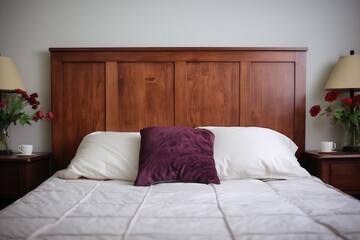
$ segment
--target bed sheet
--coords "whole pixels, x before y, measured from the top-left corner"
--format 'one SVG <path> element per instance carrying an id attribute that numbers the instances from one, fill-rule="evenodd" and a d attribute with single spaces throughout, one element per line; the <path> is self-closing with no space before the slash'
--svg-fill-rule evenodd
<path id="1" fill-rule="evenodd" d="M 164 183 L 146 187 L 134 187 L 132 182 L 115 180 L 101 181 L 83 179 L 73 180 L 57 179 L 56 174 L 39 187 L 0 212 L 0 239 L 194 239 L 198 240 L 207 239 L 329 239 L 360 239 L 360 201 L 337 190 L 313 177 L 300 179 L 263 181 L 254 179 L 222 181 L 220 185 L 210 185 L 191 183 Z"/>

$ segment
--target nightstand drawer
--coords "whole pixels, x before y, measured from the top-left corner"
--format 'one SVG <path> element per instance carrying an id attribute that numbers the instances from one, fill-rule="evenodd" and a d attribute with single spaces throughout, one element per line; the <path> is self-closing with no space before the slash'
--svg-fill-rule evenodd
<path id="1" fill-rule="evenodd" d="M 19 174 L 19 170 L 17 166 L 11 165 L 1 165 L 0 170 L 0 196 L 4 197 L 12 197 L 20 195 L 20 191 L 19 186 L 20 179 L 17 177 Z"/>
<path id="2" fill-rule="evenodd" d="M 360 189 L 360 163 L 331 163 L 330 166 L 330 184 L 341 189 L 345 191 L 355 191 L 359 189 Z"/>
<path id="3" fill-rule="evenodd" d="M 40 184 L 50 176 L 50 162 L 51 158 L 49 153 L 35 153 L 30 156 L 17 156 L 16 154 L 10 155 L 0 155 L 0 209 L 4 207 L 27 193 L 32 190 Z"/>
<path id="4" fill-rule="evenodd" d="M 326 153 L 320 153 L 317 151 L 308 151 L 305 153 L 306 159 L 306 167 L 309 172 L 313 175 L 318 177 L 327 183 L 349 194 L 356 196 L 360 196 L 360 152 L 345 152 L 339 151 L 332 153 L 324 154 Z"/>

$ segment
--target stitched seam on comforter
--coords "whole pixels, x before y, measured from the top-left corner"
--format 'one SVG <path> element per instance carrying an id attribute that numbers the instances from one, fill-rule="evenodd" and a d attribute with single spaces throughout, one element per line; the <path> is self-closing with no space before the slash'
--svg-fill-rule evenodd
<path id="1" fill-rule="evenodd" d="M 282 196 L 286 201 L 290 203 L 294 206 L 295 206 L 308 217 L 315 222 L 325 227 L 326 228 L 335 235 L 345 240 L 349 238 L 347 238 L 344 236 L 338 231 L 333 227 L 316 219 L 315 219 L 310 215 L 305 212 L 289 199 L 285 196 L 279 193 L 278 189 L 274 186 L 270 184 L 267 182 L 265 182 L 274 192 L 280 196 Z"/>
<path id="2" fill-rule="evenodd" d="M 70 214 L 75 208 L 86 200 L 91 194 L 103 181 L 102 180 L 98 182 L 97 182 L 89 191 L 87 194 L 78 201 L 68 210 L 56 221 L 52 223 L 50 223 L 40 228 L 31 234 L 27 239 L 33 239 L 39 235 L 47 229 L 52 226 L 54 226 L 60 222 Z"/>
<path id="3" fill-rule="evenodd" d="M 142 207 L 145 203 L 149 195 L 152 188 L 152 185 L 150 185 L 141 202 L 134 213 L 129 222 L 126 228 L 122 238 L 123 240 L 127 239 L 131 229 L 134 224 L 136 219 L 137 219 L 139 211 L 140 211 Z"/>
<path id="4" fill-rule="evenodd" d="M 234 234 L 231 229 L 229 223 L 223 210 L 221 206 L 218 198 L 218 194 L 216 190 L 216 188 L 212 183 L 211 185 L 214 191 L 217 203 L 217 206 L 222 215 L 227 229 L 231 237 L 231 239 L 235 240 L 236 239 Z"/>

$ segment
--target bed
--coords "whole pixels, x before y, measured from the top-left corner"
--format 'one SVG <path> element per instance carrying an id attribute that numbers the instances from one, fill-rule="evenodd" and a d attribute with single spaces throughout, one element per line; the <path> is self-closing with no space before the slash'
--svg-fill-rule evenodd
<path id="1" fill-rule="evenodd" d="M 0 212 L 0 239 L 360 239 L 360 201 L 312 176 L 304 169 L 305 123 L 305 68 L 306 48 L 51 48 L 52 110 L 56 115 L 52 125 L 53 175 L 37 188 Z"/>

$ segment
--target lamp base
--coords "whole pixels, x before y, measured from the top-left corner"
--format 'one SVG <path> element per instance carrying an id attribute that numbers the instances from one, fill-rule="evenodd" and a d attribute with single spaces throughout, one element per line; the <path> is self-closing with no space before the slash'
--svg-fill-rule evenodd
<path id="1" fill-rule="evenodd" d="M 15 153 L 13 151 L 9 149 L 10 150 L 0 150 L 0 155 L 12 155 Z"/>
<path id="2" fill-rule="evenodd" d="M 360 152 L 360 146 L 344 146 L 343 149 L 344 152 Z"/>

